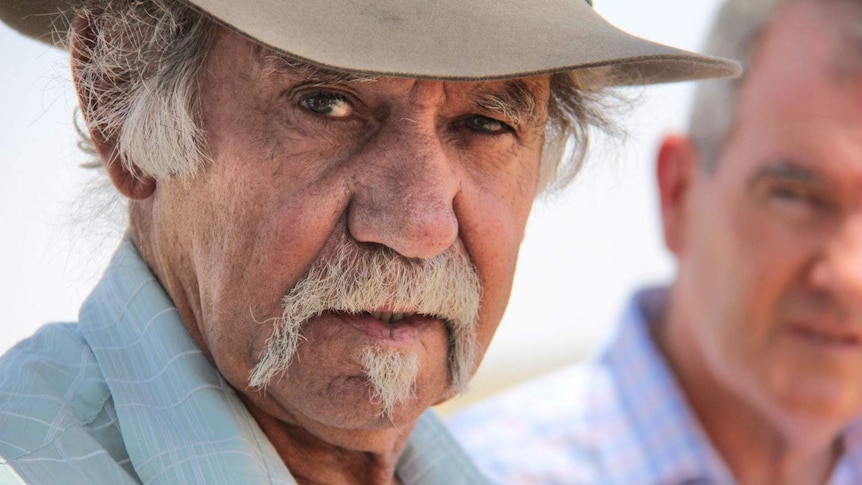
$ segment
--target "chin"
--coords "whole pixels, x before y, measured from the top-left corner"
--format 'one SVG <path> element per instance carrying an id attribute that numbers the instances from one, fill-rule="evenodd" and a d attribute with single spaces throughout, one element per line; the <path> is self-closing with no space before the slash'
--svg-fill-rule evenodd
<path id="1" fill-rule="evenodd" d="M 804 382 L 797 382 L 795 386 L 769 396 L 763 396 L 769 403 L 765 406 L 768 419 L 774 421 L 776 425 L 791 441 L 813 447 L 828 446 L 856 419 L 860 417 L 860 406 L 856 392 L 848 392 L 847 388 L 824 386 L 822 382 L 818 386 L 808 385 Z"/>
<path id="2" fill-rule="evenodd" d="M 365 379 L 352 379 L 348 382 L 339 383 L 327 405 L 318 410 L 316 420 L 330 427 L 348 429 L 382 430 L 412 425 L 423 412 L 442 399 L 440 393 L 433 391 L 439 386 L 427 386 L 423 388 L 420 383 L 416 385 L 419 391 L 413 393 L 403 400 L 397 403 L 387 412 L 383 404 L 374 395 L 371 385 Z"/>

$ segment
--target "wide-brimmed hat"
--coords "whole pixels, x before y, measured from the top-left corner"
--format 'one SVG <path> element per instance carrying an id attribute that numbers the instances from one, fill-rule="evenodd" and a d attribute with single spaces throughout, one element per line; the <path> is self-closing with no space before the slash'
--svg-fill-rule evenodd
<path id="1" fill-rule="evenodd" d="M 183 0 L 220 23 L 266 46 L 313 63 L 346 71 L 406 77 L 464 80 L 506 78 L 601 67 L 609 68 L 621 84 L 644 84 L 738 75 L 740 68 L 735 62 L 681 50 L 633 36 L 613 26 L 594 11 L 588 0 Z M 66 28 L 77 0 L 0 0 L 0 19 L 25 35 L 50 43 L 55 37 L 52 33 Z"/>

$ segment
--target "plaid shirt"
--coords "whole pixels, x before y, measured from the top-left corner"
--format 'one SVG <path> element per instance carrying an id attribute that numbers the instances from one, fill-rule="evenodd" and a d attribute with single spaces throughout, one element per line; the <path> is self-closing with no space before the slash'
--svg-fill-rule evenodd
<path id="1" fill-rule="evenodd" d="M 167 295 L 129 241 L 124 241 L 97 287 L 81 309 L 80 324 L 48 325 L 0 358 L 0 484 L 74 485 L 79 484 L 203 484 L 207 485 L 296 484 L 274 448 L 235 393 L 192 340 Z M 395 471 L 404 484 L 485 484 L 484 478 L 430 410 L 419 419 Z"/>
<path id="2" fill-rule="evenodd" d="M 590 484 L 669 485 L 687 484 L 732 485 L 735 481 L 692 413 L 668 365 L 651 340 L 644 309 L 645 303 L 661 296 L 662 290 L 648 290 L 637 294 L 628 307 L 613 337 L 596 358 L 586 363 L 572 366 L 521 386 L 454 416 L 450 421 L 450 427 L 480 467 L 495 481 L 506 484 Z M 862 423 L 856 423 L 844 435 L 844 452 L 829 481 L 830 485 L 862 485 Z"/>

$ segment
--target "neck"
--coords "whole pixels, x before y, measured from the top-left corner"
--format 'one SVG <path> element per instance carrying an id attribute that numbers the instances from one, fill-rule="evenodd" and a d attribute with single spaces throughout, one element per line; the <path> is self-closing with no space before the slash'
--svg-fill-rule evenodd
<path id="1" fill-rule="evenodd" d="M 407 429 L 401 428 L 395 439 L 379 439 L 379 436 L 358 438 L 367 445 L 370 441 L 374 446 L 355 447 L 347 443 L 334 444 L 326 441 L 300 426 L 281 421 L 260 409 L 242 395 L 240 395 L 246 406 L 272 444 L 298 484 L 350 484 L 391 485 L 400 483 L 395 474 L 395 466 L 415 422 Z"/>
<path id="2" fill-rule="evenodd" d="M 808 428 L 803 433 L 789 425 L 782 427 L 779 417 L 768 415 L 717 377 L 706 360 L 705 355 L 691 331 L 697 320 L 680 313 L 671 294 L 666 315 L 651 326 L 656 344 L 667 359 L 693 411 L 713 445 L 741 485 L 769 484 L 794 485 L 826 483 L 840 451 L 834 430 Z"/>

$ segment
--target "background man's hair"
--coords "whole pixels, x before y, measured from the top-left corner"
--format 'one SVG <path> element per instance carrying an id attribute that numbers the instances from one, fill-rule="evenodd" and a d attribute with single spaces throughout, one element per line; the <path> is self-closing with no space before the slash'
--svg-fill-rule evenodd
<path id="1" fill-rule="evenodd" d="M 714 167 L 721 155 L 725 143 L 731 132 L 735 120 L 736 103 L 740 88 L 745 78 L 744 74 L 740 78 L 729 80 L 710 80 L 699 83 L 696 89 L 692 109 L 689 129 L 691 138 L 700 151 L 702 166 L 710 171 Z M 709 54 L 727 57 L 740 61 L 745 72 L 749 68 L 760 39 L 778 5 L 789 0 L 728 0 L 722 5 L 714 22 L 703 50 Z"/>
<path id="2" fill-rule="evenodd" d="M 779 7 L 794 2 L 809 2 L 815 4 L 841 4 L 848 7 L 846 22 L 836 25 L 833 34 L 839 36 L 838 42 L 842 49 L 837 59 L 832 61 L 838 74 L 862 72 L 862 0 L 727 0 L 720 9 L 703 50 L 709 54 L 736 59 L 740 61 L 745 71 L 741 78 L 730 80 L 711 80 L 700 82 L 697 87 L 689 127 L 691 137 L 701 154 L 701 166 L 706 170 L 713 170 L 723 152 L 724 146 L 733 132 L 739 91 L 745 82 L 762 39 Z"/>
<path id="3" fill-rule="evenodd" d="M 215 23 L 183 3 L 169 0 L 89 0 L 77 12 L 97 34 L 94 39 L 74 39 L 75 33 L 70 34 L 69 42 L 83 47 L 84 51 L 72 61 L 79 88 L 89 104 L 82 108 L 88 129 L 116 145 L 115 157 L 136 175 L 162 178 L 192 176 L 207 159 L 205 137 L 200 125 L 200 73 L 212 45 L 216 30 Z M 598 69 L 552 74 L 546 142 L 540 176 L 539 189 L 561 189 L 576 175 L 585 157 L 592 129 L 615 132 L 608 115 L 612 104 L 607 103 L 607 86 L 617 83 L 608 70 Z"/>

